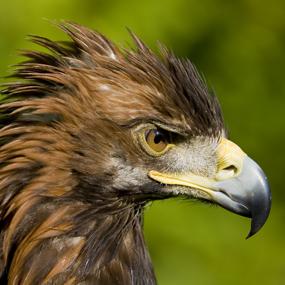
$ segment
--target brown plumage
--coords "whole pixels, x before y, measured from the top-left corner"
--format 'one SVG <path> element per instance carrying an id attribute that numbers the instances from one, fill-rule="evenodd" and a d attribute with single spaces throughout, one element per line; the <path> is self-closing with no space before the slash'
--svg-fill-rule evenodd
<path id="1" fill-rule="evenodd" d="M 132 33 L 136 50 L 122 50 L 100 34 L 75 24 L 64 24 L 60 26 L 71 38 L 72 42 L 54 42 L 41 37 L 32 37 L 32 41 L 48 49 L 47 53 L 31 51 L 23 52 L 29 60 L 19 65 L 15 75 L 20 81 L 9 85 L 2 91 L 4 98 L 1 108 L 0 153 L 0 205 L 1 215 L 0 256 L 1 284 L 137 284 L 155 284 L 155 278 L 142 233 L 142 218 L 144 206 L 151 200 L 162 199 L 179 195 L 176 188 L 170 192 L 162 190 L 162 185 L 149 178 L 147 174 L 155 164 L 156 170 L 175 171 L 189 167 L 192 172 L 211 176 L 215 170 L 216 159 L 212 154 L 217 142 L 225 133 L 220 108 L 215 96 L 211 95 L 190 61 L 178 59 L 163 47 L 158 57 Z M 174 133 L 177 145 L 192 145 L 191 153 L 196 155 L 198 163 L 173 163 L 174 151 L 160 157 L 148 155 L 136 141 L 136 132 L 143 125 L 156 125 Z M 206 199 L 194 189 L 191 196 Z M 202 146 L 210 140 L 212 147 L 209 151 Z M 196 146 L 203 142 L 201 148 Z"/>

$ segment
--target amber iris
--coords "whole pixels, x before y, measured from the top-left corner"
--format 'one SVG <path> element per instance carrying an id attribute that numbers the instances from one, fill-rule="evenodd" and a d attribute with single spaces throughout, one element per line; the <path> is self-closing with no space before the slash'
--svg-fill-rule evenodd
<path id="1" fill-rule="evenodd" d="M 158 153 L 160 153 L 164 151 L 167 147 L 168 146 L 168 142 L 166 136 L 163 132 L 158 129 L 150 129 L 145 132 L 145 140 L 149 147 L 154 151 Z"/>

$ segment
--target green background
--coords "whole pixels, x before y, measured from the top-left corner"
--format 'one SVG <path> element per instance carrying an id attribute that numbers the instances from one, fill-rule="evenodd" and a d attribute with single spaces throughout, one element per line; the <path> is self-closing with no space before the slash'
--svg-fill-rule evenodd
<path id="1" fill-rule="evenodd" d="M 249 240 L 245 240 L 250 225 L 249 220 L 232 214 L 222 209 L 188 201 L 173 200 L 153 203 L 146 211 L 145 226 L 146 237 L 160 285 L 189 284 L 217 285 L 262 284 L 277 285 L 285 284 L 285 213 L 284 209 L 285 195 L 284 183 L 285 133 L 285 87 L 284 80 L 285 58 L 285 0 L 264 1 L 260 0 L 235 1 L 225 0 L 172 0 L 156 1 L 58 0 L 2 0 L 0 22 L 0 76 L 6 76 L 12 71 L 11 65 L 18 62 L 17 49 L 35 47 L 24 39 L 27 34 L 37 34 L 56 39 L 64 39 L 62 33 L 49 23 L 49 20 L 69 19 L 101 31 L 118 43 L 127 44 L 130 40 L 125 27 L 129 27 L 139 35 L 146 43 L 155 48 L 157 40 L 163 42 L 181 56 L 190 58 L 207 79 L 209 85 L 213 87 L 220 99 L 231 139 L 237 143 L 261 165 L 267 174 L 272 187 L 273 197 L 273 205 L 271 214 L 267 223 L 260 233 Z"/>

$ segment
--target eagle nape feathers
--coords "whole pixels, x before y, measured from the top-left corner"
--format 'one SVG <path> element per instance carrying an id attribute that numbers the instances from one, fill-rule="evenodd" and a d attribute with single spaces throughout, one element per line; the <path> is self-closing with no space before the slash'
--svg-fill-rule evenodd
<path id="1" fill-rule="evenodd" d="M 189 60 L 179 59 L 164 47 L 160 47 L 159 55 L 152 52 L 135 34 L 131 33 L 135 45 L 134 49 L 120 49 L 103 35 L 73 23 L 64 23 L 59 25 L 72 39 L 68 42 L 57 42 L 36 36 L 30 37 L 33 42 L 47 49 L 47 52 L 29 51 L 22 52 L 28 60 L 18 65 L 14 76 L 18 81 L 6 85 L 2 91 L 0 143 L 0 284 L 91 285 L 148 285 L 157 284 L 143 235 L 142 222 L 144 207 L 150 201 L 175 197 L 193 198 L 212 202 L 240 215 L 252 218 L 250 236 L 254 234 L 264 225 L 270 211 L 271 197 L 265 175 L 256 163 L 245 154 L 238 146 L 226 138 L 226 133 L 218 100 L 207 87 Z"/>

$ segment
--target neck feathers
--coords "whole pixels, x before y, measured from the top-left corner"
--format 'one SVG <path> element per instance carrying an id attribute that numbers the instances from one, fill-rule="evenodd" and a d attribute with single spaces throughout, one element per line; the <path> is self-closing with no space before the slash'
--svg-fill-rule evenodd
<path id="1" fill-rule="evenodd" d="M 77 284 L 92 285 L 96 284 L 113 285 L 119 284 L 132 285 L 152 285 L 156 283 L 149 255 L 145 246 L 141 223 L 142 215 L 141 210 L 126 206 L 116 212 L 111 213 L 100 213 L 100 207 L 87 207 L 83 204 L 73 205 L 68 203 L 57 206 L 56 201 L 42 201 L 42 207 L 34 213 L 30 213 L 18 224 L 18 228 L 22 226 L 23 231 L 16 231 L 14 236 L 7 230 L 1 238 L 2 247 L 9 251 L 2 252 L 2 263 L 3 271 L 0 284 L 51 284 L 55 285 L 64 284 L 73 285 Z M 33 221 L 33 226 L 29 226 L 28 220 Z M 24 226 L 28 227 L 24 231 Z"/>

